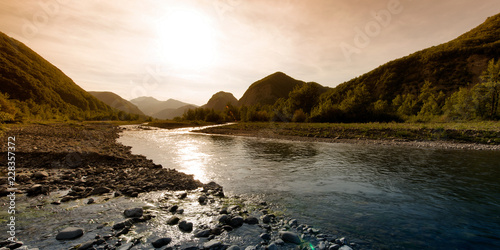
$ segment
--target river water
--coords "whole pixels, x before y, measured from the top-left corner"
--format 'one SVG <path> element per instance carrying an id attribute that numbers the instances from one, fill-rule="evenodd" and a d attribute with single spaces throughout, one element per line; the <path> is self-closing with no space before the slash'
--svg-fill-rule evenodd
<path id="1" fill-rule="evenodd" d="M 225 192 L 239 195 L 258 196 L 281 207 L 286 214 L 321 229 L 326 233 L 346 236 L 363 247 L 377 249 L 500 249 L 500 151 L 447 150 L 441 149 L 333 143 L 322 143 L 200 134 L 189 132 L 190 128 L 170 130 L 125 130 L 118 141 L 132 148 L 133 154 L 142 154 L 159 164 L 193 175 L 202 182 L 214 181 L 224 186 Z"/>

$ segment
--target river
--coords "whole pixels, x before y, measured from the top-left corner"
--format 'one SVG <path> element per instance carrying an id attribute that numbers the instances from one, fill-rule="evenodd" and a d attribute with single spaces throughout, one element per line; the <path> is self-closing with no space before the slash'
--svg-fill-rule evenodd
<path id="1" fill-rule="evenodd" d="M 225 192 L 245 196 L 258 196 L 279 206 L 290 216 L 322 229 L 326 233 L 343 235 L 362 246 L 375 249 L 500 249 L 500 151 L 447 150 L 441 149 L 351 144 L 303 142 L 269 139 L 211 135 L 189 132 L 190 128 L 169 130 L 125 130 L 118 141 L 132 148 L 132 153 L 145 155 L 156 163 L 193 175 L 202 182 L 214 181 L 224 186 Z"/>

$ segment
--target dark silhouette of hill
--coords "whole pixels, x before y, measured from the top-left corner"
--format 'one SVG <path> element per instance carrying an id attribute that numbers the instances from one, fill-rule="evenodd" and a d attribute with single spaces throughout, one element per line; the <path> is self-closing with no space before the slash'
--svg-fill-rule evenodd
<path id="1" fill-rule="evenodd" d="M 104 92 L 90 91 L 87 93 L 89 93 L 109 106 L 128 113 L 141 115 L 143 116 L 145 115 L 137 106 L 126 100 L 122 98 L 118 95 L 112 92 Z"/>
<path id="2" fill-rule="evenodd" d="M 65 116 L 74 119 L 97 119 L 111 116 L 115 110 L 88 93 L 76 84 L 59 69 L 22 43 L 0 32 L 0 92 L 8 94 L 10 100 L 17 100 L 16 105 L 21 112 L 39 115 L 43 113 L 44 118 L 52 118 L 55 116 Z"/>
<path id="3" fill-rule="evenodd" d="M 219 111 L 225 110 L 228 103 L 234 106 L 238 106 L 238 100 L 234 97 L 232 93 L 231 93 L 220 91 L 212 96 L 207 103 L 201 107 L 203 108 L 213 109 Z"/>
<path id="4" fill-rule="evenodd" d="M 391 102 L 398 95 L 412 94 L 417 96 L 426 81 L 431 82 L 436 93 L 441 91 L 447 96 L 461 88 L 479 82 L 481 73 L 486 69 L 489 59 L 500 58 L 500 14 L 487 18 L 484 23 L 453 40 L 446 43 L 428 48 L 389 62 L 365 74 L 339 85 L 324 95 L 322 100 L 330 100 L 334 104 L 340 104 L 350 91 L 364 87 L 369 96 L 366 96 L 368 103 L 379 100 Z"/>
<path id="5" fill-rule="evenodd" d="M 167 101 L 160 101 L 152 97 L 139 97 L 129 101 L 134 104 L 142 111 L 147 115 L 149 115 L 153 117 L 161 119 L 161 118 L 154 116 L 158 113 L 164 110 L 169 109 L 177 109 L 187 105 L 192 105 L 187 103 L 172 99 L 168 99 Z"/>
<path id="6" fill-rule="evenodd" d="M 197 106 L 189 104 L 175 109 L 171 109 L 169 108 L 165 109 L 153 114 L 152 117 L 160 119 L 173 119 L 176 117 L 182 117 L 185 112 L 190 109 L 194 109 L 198 107 Z"/>
<path id="7" fill-rule="evenodd" d="M 259 104 L 262 105 L 273 105 L 278 99 L 283 98 L 287 98 L 289 93 L 299 84 L 304 84 L 304 82 L 293 78 L 281 72 L 277 72 L 255 82 L 249 87 L 241 98 L 238 102 L 238 106 L 251 106 Z"/>

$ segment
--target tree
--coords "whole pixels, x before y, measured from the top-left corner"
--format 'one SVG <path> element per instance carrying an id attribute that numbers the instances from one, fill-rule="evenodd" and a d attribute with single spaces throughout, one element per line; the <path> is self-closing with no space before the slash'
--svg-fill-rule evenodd
<path id="1" fill-rule="evenodd" d="M 495 63 L 495 59 L 491 59 L 488 64 L 487 70 L 482 74 L 481 79 L 483 81 L 482 85 L 484 86 L 484 90 L 486 95 L 484 98 L 488 103 L 488 107 L 489 111 L 488 118 L 492 119 L 498 117 L 498 110 L 500 98 L 500 59 Z"/>

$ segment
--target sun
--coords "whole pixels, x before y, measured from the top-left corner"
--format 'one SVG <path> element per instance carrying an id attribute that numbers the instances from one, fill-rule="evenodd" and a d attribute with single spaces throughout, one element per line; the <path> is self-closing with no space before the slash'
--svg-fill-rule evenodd
<path id="1" fill-rule="evenodd" d="M 214 63 L 216 55 L 216 39 L 212 25 L 209 18 L 202 13 L 191 9 L 175 9 L 165 14 L 161 20 L 157 23 L 157 28 L 158 40 L 160 51 L 159 55 L 162 61 L 176 68 L 183 69 L 187 69 L 200 70 L 210 66 Z"/>

